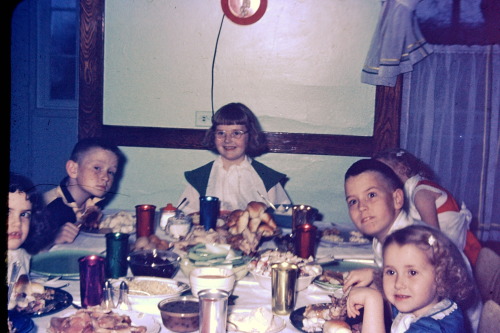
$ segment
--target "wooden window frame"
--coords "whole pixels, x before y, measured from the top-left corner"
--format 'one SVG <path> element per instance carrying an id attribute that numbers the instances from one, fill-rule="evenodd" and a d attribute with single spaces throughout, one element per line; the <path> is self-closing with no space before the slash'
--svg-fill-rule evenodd
<path id="1" fill-rule="evenodd" d="M 206 129 L 193 129 L 103 125 L 103 118 L 104 32 L 105 0 L 80 0 L 80 29 L 79 100 L 78 133 L 79 139 L 98 136 L 106 138 L 117 145 L 122 146 L 186 149 L 205 149 L 201 143 Z M 400 120 L 402 87 L 402 78 L 400 74 L 395 87 L 376 86 L 374 126 L 372 136 L 359 136 L 301 133 L 273 132 L 265 132 L 268 142 L 269 152 L 276 153 L 330 155 L 353 156 L 371 156 L 376 152 L 399 145 Z"/>

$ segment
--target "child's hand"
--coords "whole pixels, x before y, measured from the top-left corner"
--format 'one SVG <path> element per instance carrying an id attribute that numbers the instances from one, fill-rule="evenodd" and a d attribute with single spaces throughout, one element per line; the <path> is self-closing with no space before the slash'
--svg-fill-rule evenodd
<path id="1" fill-rule="evenodd" d="M 344 280 L 344 284 L 343 288 L 344 292 L 351 286 L 361 287 L 365 287 L 370 285 L 373 281 L 374 277 L 374 269 L 368 268 L 362 268 L 364 269 L 359 269 L 351 271 Z"/>
<path id="2" fill-rule="evenodd" d="M 78 234 L 79 232 L 79 227 L 72 223 L 68 222 L 67 221 L 61 228 L 56 238 L 54 243 L 57 244 L 72 243 Z"/>
<path id="3" fill-rule="evenodd" d="M 353 318 L 360 315 L 360 309 L 364 307 L 363 322 L 363 327 L 370 327 L 370 332 L 385 332 L 384 321 L 383 314 L 384 316 L 383 307 L 383 299 L 382 295 L 378 290 L 368 287 L 355 287 L 350 291 L 347 302 L 347 311 L 348 317 Z"/>

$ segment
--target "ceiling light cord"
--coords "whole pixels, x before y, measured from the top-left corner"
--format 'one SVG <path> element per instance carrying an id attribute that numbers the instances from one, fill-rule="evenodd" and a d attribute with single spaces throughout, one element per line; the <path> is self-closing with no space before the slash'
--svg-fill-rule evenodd
<path id="1" fill-rule="evenodd" d="M 214 114 L 214 70 L 215 62 L 217 51 L 219 39 L 224 20 L 225 16 L 223 14 L 219 30 L 217 37 L 216 43 L 214 51 L 213 59 L 212 63 L 211 76 L 211 99 L 212 113 L 212 117 Z"/>

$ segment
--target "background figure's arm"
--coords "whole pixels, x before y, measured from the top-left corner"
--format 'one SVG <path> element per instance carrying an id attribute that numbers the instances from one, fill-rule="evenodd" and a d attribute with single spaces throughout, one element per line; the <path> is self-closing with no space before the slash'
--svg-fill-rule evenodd
<path id="1" fill-rule="evenodd" d="M 361 287 L 365 287 L 370 286 L 374 279 L 375 270 L 371 268 L 363 268 L 351 271 L 344 280 L 344 284 L 343 289 L 345 291 L 352 286 Z"/>
<path id="2" fill-rule="evenodd" d="M 415 206 L 420 215 L 421 220 L 434 227 L 439 229 L 439 225 L 437 213 L 436 202 L 438 196 L 440 196 L 436 193 L 425 189 L 422 189 L 414 194 L 414 200 Z"/>
<path id="3" fill-rule="evenodd" d="M 77 236 L 79 232 L 79 226 L 78 226 L 73 223 L 69 222 L 67 222 L 60 228 L 59 232 L 56 237 L 54 244 L 57 244 L 72 243 Z"/>

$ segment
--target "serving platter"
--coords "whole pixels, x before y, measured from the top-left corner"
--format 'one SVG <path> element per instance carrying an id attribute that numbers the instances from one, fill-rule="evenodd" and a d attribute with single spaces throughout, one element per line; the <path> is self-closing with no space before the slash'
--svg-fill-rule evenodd
<path id="1" fill-rule="evenodd" d="M 34 318 L 37 317 L 41 317 L 54 314 L 63 310 L 67 308 L 72 304 L 73 298 L 71 294 L 64 290 L 46 287 L 44 288 L 49 289 L 53 289 L 54 291 L 53 300 L 45 300 L 45 307 L 35 312 L 31 312 L 28 310 L 23 310 L 19 311 L 14 309 L 9 311 L 13 313 L 18 313 L 19 315 L 23 315 Z"/>
<path id="2" fill-rule="evenodd" d="M 54 251 L 42 253 L 33 256 L 31 260 L 31 273 L 50 277 L 59 276 L 63 279 L 79 279 L 79 266 L 78 259 L 85 256 L 92 255 L 96 255 L 97 253 L 93 251 L 83 250 L 62 250 L 60 251 Z"/>
<path id="3" fill-rule="evenodd" d="M 111 311 L 120 315 L 125 315 L 129 316 L 131 320 L 131 324 L 134 326 L 146 326 L 146 333 L 156 333 L 160 332 L 161 328 L 161 324 L 157 321 L 153 315 L 140 312 L 136 311 L 126 311 L 114 309 Z M 68 309 L 56 317 L 63 318 L 68 317 L 76 313 L 78 311 L 73 309 Z"/>

